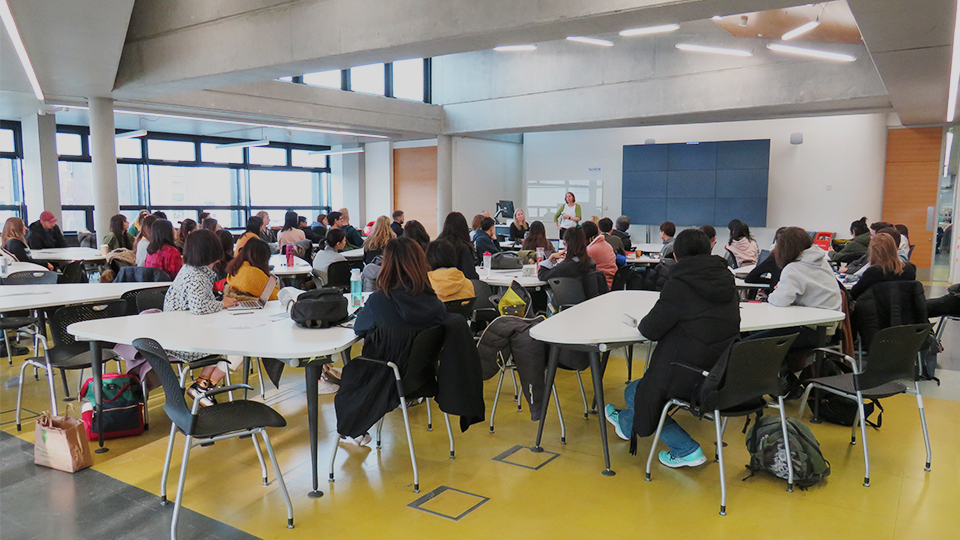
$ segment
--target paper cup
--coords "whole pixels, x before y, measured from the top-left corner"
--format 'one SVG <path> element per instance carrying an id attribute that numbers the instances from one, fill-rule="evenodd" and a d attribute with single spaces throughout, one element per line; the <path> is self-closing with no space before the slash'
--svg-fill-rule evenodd
<path id="1" fill-rule="evenodd" d="M 100 247 L 100 251 L 101 255 L 106 256 L 109 252 L 109 245 L 107 244 L 101 244 Z"/>

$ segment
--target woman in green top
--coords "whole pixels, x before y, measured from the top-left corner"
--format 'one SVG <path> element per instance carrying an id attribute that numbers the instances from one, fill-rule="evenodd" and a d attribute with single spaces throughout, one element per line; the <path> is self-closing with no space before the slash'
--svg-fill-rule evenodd
<path id="1" fill-rule="evenodd" d="M 119 248 L 123 248 L 133 250 L 135 243 L 135 238 L 127 232 L 128 223 L 124 215 L 118 214 L 111 217 L 110 222 L 110 228 L 111 232 L 107 234 L 103 237 L 103 244 L 109 245 L 109 252 Z"/>
<path id="2" fill-rule="evenodd" d="M 580 205 L 575 202 L 575 195 L 571 192 L 567 192 L 565 196 L 565 204 L 561 206 L 555 214 L 554 219 L 560 231 L 560 239 L 562 239 L 566 229 L 576 227 L 581 219 L 581 210 Z"/>
<path id="3" fill-rule="evenodd" d="M 866 216 L 851 224 L 850 232 L 853 236 L 853 239 L 845 243 L 841 250 L 831 252 L 829 258 L 831 262 L 848 263 L 855 261 L 867 253 L 868 248 L 871 238 L 870 230 L 866 223 Z"/>
<path id="4" fill-rule="evenodd" d="M 142 222 L 145 217 L 151 214 L 146 210 L 140 210 L 138 216 L 133 224 L 131 224 L 127 230 L 128 233 L 135 237 L 138 235 L 142 227 Z"/>

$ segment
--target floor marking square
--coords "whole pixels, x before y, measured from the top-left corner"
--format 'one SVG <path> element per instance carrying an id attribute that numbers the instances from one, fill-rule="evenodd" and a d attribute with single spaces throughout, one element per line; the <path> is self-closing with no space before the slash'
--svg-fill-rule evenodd
<path id="1" fill-rule="evenodd" d="M 491 459 L 496 461 L 508 464 L 533 470 L 539 470 L 553 460 L 560 456 L 559 454 L 551 452 L 545 450 L 541 452 L 534 452 L 531 447 L 526 447 L 521 445 L 517 445 Z"/>
<path id="2" fill-rule="evenodd" d="M 22 407 L 21 412 L 21 425 L 33 423 L 30 421 L 39 417 L 40 413 L 35 412 Z M 8 415 L 10 416 L 10 420 L 0 421 L 0 425 L 14 424 L 16 422 L 15 413 L 15 408 L 10 410 L 0 412 L 0 417 Z"/>
<path id="3" fill-rule="evenodd" d="M 406 506 L 455 521 L 459 520 L 491 499 L 445 486 L 441 486 Z"/>

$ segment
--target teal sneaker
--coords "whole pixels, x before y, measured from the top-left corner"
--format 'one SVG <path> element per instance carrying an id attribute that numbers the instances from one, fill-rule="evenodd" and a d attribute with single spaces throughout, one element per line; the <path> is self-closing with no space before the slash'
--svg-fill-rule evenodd
<path id="1" fill-rule="evenodd" d="M 607 404 L 604 411 L 606 419 L 614 426 L 616 434 L 623 440 L 629 440 L 629 437 L 624 434 L 619 423 L 619 411 L 611 404 Z"/>
<path id="2" fill-rule="evenodd" d="M 690 467 L 695 467 L 706 463 L 707 459 L 700 448 L 699 448 L 688 455 L 681 458 L 673 457 L 669 451 L 661 451 L 658 456 L 661 463 L 666 466 L 671 468 Z"/>

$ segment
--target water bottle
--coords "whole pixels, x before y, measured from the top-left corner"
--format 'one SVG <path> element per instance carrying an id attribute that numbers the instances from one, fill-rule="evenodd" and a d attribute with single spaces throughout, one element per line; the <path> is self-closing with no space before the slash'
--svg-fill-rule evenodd
<path id="1" fill-rule="evenodd" d="M 359 308 L 362 304 L 362 288 L 361 271 L 355 268 L 351 270 L 350 288 L 351 292 L 351 306 L 354 308 Z"/>
<path id="2" fill-rule="evenodd" d="M 536 270 L 539 275 L 539 270 L 541 262 L 545 259 L 545 249 L 542 247 L 536 247 Z"/>
<path id="3" fill-rule="evenodd" d="M 489 252 L 485 252 L 483 256 L 483 267 L 487 276 L 491 275 L 492 263 L 492 254 Z"/>
<path id="4" fill-rule="evenodd" d="M 295 246 L 292 244 L 288 244 L 285 246 L 286 254 L 286 265 L 291 268 L 295 266 L 294 260 Z"/>
<path id="5" fill-rule="evenodd" d="M 5 257 L 1 254 L 0 255 L 0 274 L 5 275 L 7 274 L 7 261 Z"/>

